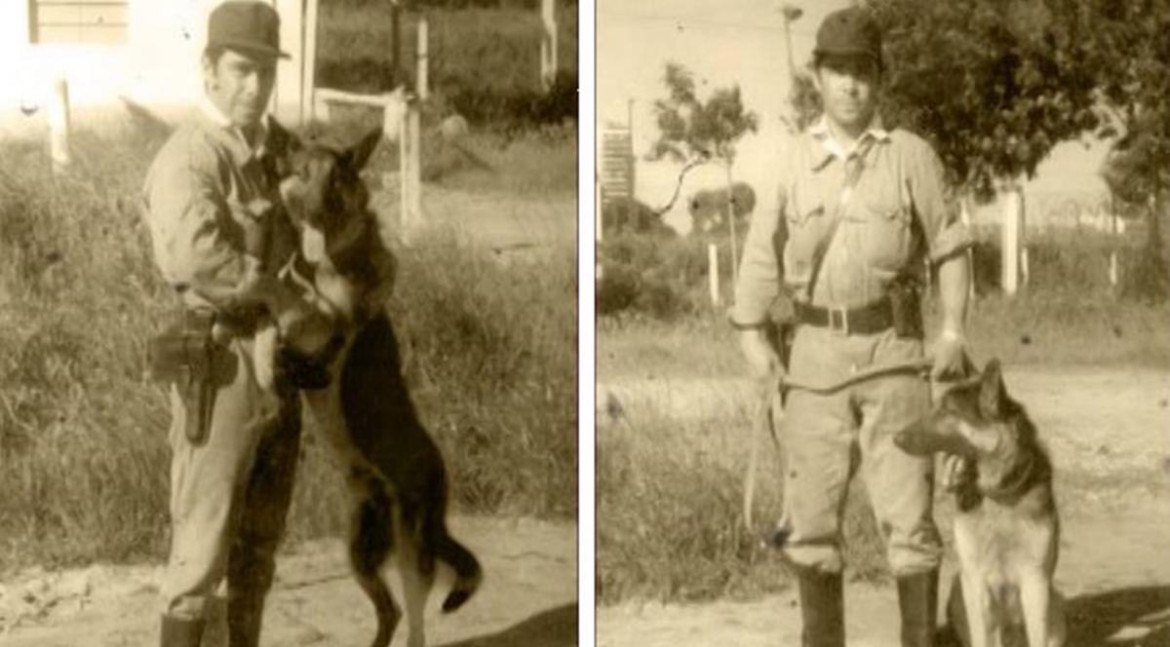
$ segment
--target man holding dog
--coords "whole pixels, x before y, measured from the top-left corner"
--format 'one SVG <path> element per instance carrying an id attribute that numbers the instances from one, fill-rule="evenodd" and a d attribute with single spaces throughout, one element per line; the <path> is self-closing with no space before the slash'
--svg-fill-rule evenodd
<path id="1" fill-rule="evenodd" d="M 921 374 L 925 346 L 918 292 L 925 259 L 936 267 L 943 313 L 942 327 L 930 361 L 932 378 L 945 378 L 963 372 L 964 323 L 970 271 L 965 251 L 971 240 L 945 182 L 942 164 L 927 142 L 905 131 L 884 129 L 875 108 L 882 73 L 881 32 L 871 15 L 857 7 L 831 13 L 819 28 L 814 54 L 814 77 L 824 105 L 824 116 L 786 150 L 782 163 L 780 210 L 753 218 L 746 241 L 732 314 L 746 359 L 756 376 L 783 375 L 785 402 L 783 425 L 786 458 L 783 517 L 775 535 L 798 576 L 805 646 L 844 646 L 841 528 L 847 485 L 857 466 L 857 458 L 886 545 L 889 564 L 897 580 L 903 646 L 931 646 L 935 624 L 941 541 L 932 516 L 933 464 L 931 457 L 911 457 L 893 444 L 894 436 L 929 412 L 931 387 Z M 784 288 L 792 297 L 795 326 L 784 367 L 765 333 L 767 310 Z"/>
<path id="2" fill-rule="evenodd" d="M 265 258 L 288 259 L 296 249 L 296 234 L 279 206 L 277 165 L 292 137 L 266 114 L 274 85 L 279 49 L 279 18 L 272 6 L 252 0 L 230 0 L 212 10 L 203 61 L 205 97 L 197 116 L 176 131 L 155 158 L 145 185 L 148 220 L 157 264 L 184 304 L 181 321 L 153 341 L 155 370 L 172 382 L 171 549 L 163 590 L 165 601 L 161 629 L 162 647 L 197 647 L 226 607 L 228 642 L 233 647 L 258 645 L 264 599 L 273 579 L 275 550 L 283 532 L 299 449 L 301 422 L 295 388 L 278 385 L 276 397 L 260 392 L 251 351 L 258 319 L 266 314 L 281 320 L 293 316 L 325 335 L 331 325 L 295 292 L 274 281 L 268 286 L 285 310 L 265 313 L 258 304 L 225 305 L 207 297 L 240 282 L 259 230 Z"/>

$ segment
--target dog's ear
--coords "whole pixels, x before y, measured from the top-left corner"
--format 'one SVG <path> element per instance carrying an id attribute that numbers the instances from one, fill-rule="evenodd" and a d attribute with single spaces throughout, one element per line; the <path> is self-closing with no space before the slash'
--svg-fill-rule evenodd
<path id="1" fill-rule="evenodd" d="M 357 144 L 346 151 L 342 156 L 342 160 L 345 165 L 355 172 L 362 170 L 369 160 L 377 146 L 381 142 L 383 135 L 382 127 L 376 127 Z"/>
<path id="2" fill-rule="evenodd" d="M 979 403 L 980 413 L 986 418 L 998 417 L 1002 410 L 1002 402 L 1004 395 L 1004 388 L 999 360 L 994 358 L 986 364 L 980 379 L 980 388 Z"/>

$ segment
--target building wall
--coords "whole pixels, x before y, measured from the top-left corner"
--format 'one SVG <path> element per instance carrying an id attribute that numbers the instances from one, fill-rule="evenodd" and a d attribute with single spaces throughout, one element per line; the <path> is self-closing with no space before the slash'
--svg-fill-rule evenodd
<path id="1" fill-rule="evenodd" d="M 123 114 L 120 97 L 127 97 L 167 118 L 187 111 L 202 93 L 200 54 L 205 43 L 207 14 L 221 0 L 130 0 L 128 42 L 121 45 L 71 44 L 29 44 L 29 8 L 27 0 L 4 0 L 0 9 L 0 61 L 9 83 L 0 84 L 0 137 L 35 137 L 44 134 L 46 109 L 56 78 L 66 79 L 75 123 L 98 125 L 119 120 Z M 276 99 L 283 118 L 296 120 L 299 109 L 301 66 L 299 57 L 280 63 Z M 300 53 L 300 17 L 304 0 L 271 0 L 283 17 L 282 48 L 294 54 Z"/>

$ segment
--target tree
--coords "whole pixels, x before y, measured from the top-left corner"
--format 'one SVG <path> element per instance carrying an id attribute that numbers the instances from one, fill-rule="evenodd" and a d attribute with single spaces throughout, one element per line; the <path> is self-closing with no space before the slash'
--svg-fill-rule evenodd
<path id="1" fill-rule="evenodd" d="M 734 195 L 731 172 L 736 154 L 735 145 L 742 136 L 759 128 L 757 116 L 744 108 L 739 85 L 715 89 L 704 102 L 699 99 L 693 74 L 681 65 L 671 62 L 666 65 L 664 81 L 668 91 L 668 98 L 655 101 L 654 107 L 660 134 L 649 155 L 650 160 L 669 159 L 684 164 L 671 204 L 677 199 L 687 172 L 699 164 L 718 163 L 725 169 L 727 177 L 727 195 Z M 729 199 L 725 217 L 731 234 L 733 272 L 737 267 L 735 210 Z"/>
<path id="2" fill-rule="evenodd" d="M 1083 6 L 1084 19 L 1095 25 L 1085 46 L 1099 71 L 1099 83 L 1102 102 L 1109 107 L 1109 121 L 1101 135 L 1117 136 L 1102 171 L 1103 177 L 1116 198 L 1128 204 L 1146 207 L 1148 230 L 1147 244 L 1132 287 L 1138 297 L 1162 300 L 1170 294 L 1170 264 L 1165 256 L 1170 247 L 1170 203 L 1167 193 L 1170 188 L 1170 107 L 1165 104 L 1170 88 L 1170 2 L 1149 0 L 1090 0 Z"/>
<path id="3" fill-rule="evenodd" d="M 975 0 L 971 2 L 936 2 L 932 0 L 876 0 L 870 3 L 885 31 L 886 90 L 882 112 L 889 124 L 905 126 L 931 139 L 953 181 L 986 198 L 994 192 L 997 181 L 1015 182 L 1034 175 L 1037 166 L 1059 142 L 1075 139 L 1097 127 L 1096 94 L 1097 71 L 1082 45 L 1088 36 L 1075 0 Z"/>

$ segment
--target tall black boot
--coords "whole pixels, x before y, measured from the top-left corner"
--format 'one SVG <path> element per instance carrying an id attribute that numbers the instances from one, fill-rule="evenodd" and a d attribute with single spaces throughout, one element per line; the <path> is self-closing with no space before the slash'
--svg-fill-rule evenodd
<path id="1" fill-rule="evenodd" d="M 192 620 L 163 615 L 161 620 L 160 643 L 161 647 L 200 647 L 205 624 L 203 620 Z"/>
<path id="2" fill-rule="evenodd" d="M 932 647 L 936 624 L 938 585 L 939 571 L 935 570 L 897 578 L 898 595 L 901 618 L 901 638 L 903 647 Z"/>
<path id="3" fill-rule="evenodd" d="M 845 643 L 843 585 L 842 573 L 828 573 L 819 571 L 813 568 L 799 567 L 797 571 L 803 625 L 802 636 L 803 647 L 844 647 Z"/>

